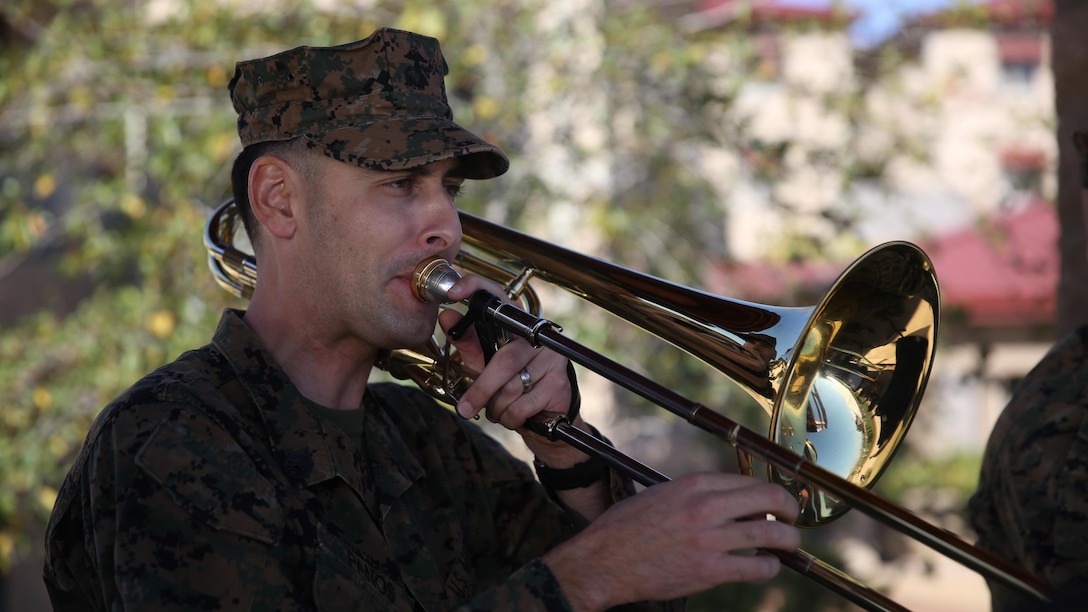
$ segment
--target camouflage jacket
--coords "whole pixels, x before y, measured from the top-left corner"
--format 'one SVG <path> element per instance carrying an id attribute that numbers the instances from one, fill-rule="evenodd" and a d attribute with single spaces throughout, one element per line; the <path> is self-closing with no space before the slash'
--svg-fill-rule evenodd
<path id="1" fill-rule="evenodd" d="M 321 409 L 303 397 L 234 310 L 226 312 L 212 342 L 149 375 L 107 406 L 96 422 L 63 485 L 47 529 L 45 579 L 55 609 L 322 610 L 428 610 L 471 609 L 566 610 L 570 605 L 540 555 L 574 531 L 570 521 L 535 479 L 528 465 L 514 458 L 474 423 L 463 421 L 418 390 L 390 383 L 370 384 L 362 412 L 363 440 L 350 439 L 339 427 L 317 417 Z M 630 483 L 613 476 L 614 496 L 630 494 Z"/>
<path id="2" fill-rule="evenodd" d="M 1088 354 L 1088 327 L 1082 327 L 1057 344 L 1021 382 L 995 425 L 986 448 L 978 489 L 969 502 L 969 514 L 981 547 L 1029 571 L 1055 587 L 1060 594 L 1086 594 L 1088 585 Z M 1000 586 L 991 584 L 993 610 L 1039 609 L 1037 602 L 1027 602 Z"/>

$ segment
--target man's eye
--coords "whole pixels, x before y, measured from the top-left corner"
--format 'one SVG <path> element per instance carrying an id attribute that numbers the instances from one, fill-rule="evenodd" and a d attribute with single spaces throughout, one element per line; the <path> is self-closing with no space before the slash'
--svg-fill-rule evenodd
<path id="1" fill-rule="evenodd" d="M 462 195 L 464 192 L 464 186 L 461 184 L 451 184 L 446 187 L 447 191 L 451 197 L 455 198 Z"/>

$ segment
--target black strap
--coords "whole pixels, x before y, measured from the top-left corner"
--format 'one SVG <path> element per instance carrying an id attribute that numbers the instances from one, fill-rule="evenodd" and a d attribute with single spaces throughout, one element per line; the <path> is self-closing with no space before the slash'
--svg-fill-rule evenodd
<path id="1" fill-rule="evenodd" d="M 460 340 L 469 327 L 474 328 L 480 345 L 484 353 L 485 363 L 489 363 L 491 358 L 508 338 L 506 332 L 488 320 L 485 315 L 489 306 L 499 298 L 487 292 L 482 290 L 477 292 L 468 300 L 468 308 L 463 318 L 449 330 L 449 336 L 454 340 Z"/>
<path id="2" fill-rule="evenodd" d="M 593 455 L 588 459 L 568 468 L 558 469 L 548 467 L 536 458 L 533 463 L 538 479 L 545 488 L 555 491 L 561 491 L 587 487 L 608 477 L 609 471 L 609 466 L 599 455 Z"/>

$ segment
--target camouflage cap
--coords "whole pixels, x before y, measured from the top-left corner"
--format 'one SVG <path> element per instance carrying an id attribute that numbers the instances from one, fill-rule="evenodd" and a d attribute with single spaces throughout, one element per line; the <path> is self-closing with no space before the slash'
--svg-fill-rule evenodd
<path id="1" fill-rule="evenodd" d="M 333 47 L 301 46 L 269 57 L 239 62 L 229 88 L 233 105 L 238 114 L 238 132 L 243 145 L 303 137 L 309 145 L 334 159 L 374 170 L 402 170 L 453 157 L 462 158 L 464 177 L 476 179 L 491 178 L 505 173 L 510 163 L 502 150 L 453 122 L 445 91 L 444 76 L 449 72 L 437 39 L 383 27 L 361 41 Z"/>

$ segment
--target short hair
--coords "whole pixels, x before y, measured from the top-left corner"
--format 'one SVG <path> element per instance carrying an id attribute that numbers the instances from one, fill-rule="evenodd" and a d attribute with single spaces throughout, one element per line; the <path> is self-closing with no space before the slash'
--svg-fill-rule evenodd
<path id="1" fill-rule="evenodd" d="M 314 184 L 317 168 L 313 158 L 314 153 L 308 148 L 302 137 L 282 141 L 259 142 L 245 147 L 237 157 L 233 165 L 231 176 L 233 199 L 251 243 L 255 246 L 259 240 L 259 224 L 253 214 L 248 192 L 248 180 L 250 171 L 255 161 L 261 157 L 268 155 L 279 157 L 289 162 L 292 166 L 310 185 Z"/>

